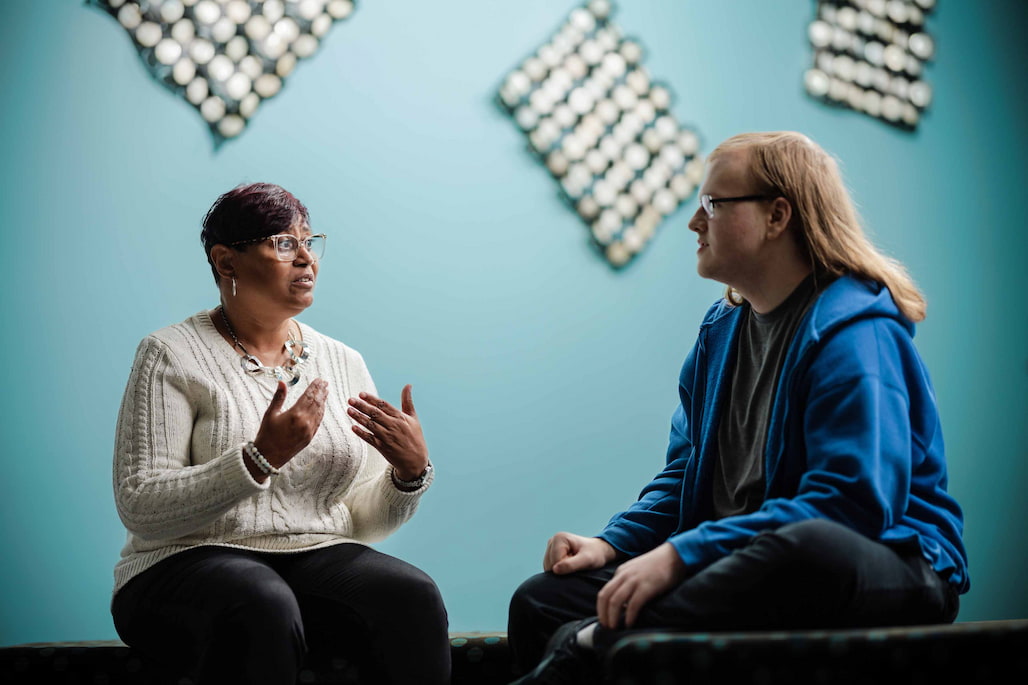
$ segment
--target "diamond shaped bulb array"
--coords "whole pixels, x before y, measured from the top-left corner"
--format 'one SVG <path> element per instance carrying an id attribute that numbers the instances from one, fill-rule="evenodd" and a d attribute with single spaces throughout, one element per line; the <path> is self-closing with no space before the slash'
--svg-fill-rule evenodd
<path id="1" fill-rule="evenodd" d="M 654 81 L 643 65 L 644 51 L 639 41 L 625 37 L 611 18 L 614 7 L 610 0 L 593 0 L 574 9 L 552 37 L 506 76 L 498 92 L 499 103 L 527 136 L 529 147 L 559 183 L 563 196 L 590 228 L 592 239 L 612 267 L 624 267 L 648 245 L 660 223 L 694 193 L 703 173 L 697 133 L 679 123 L 670 111 L 673 95 L 667 86 Z"/>
<path id="2" fill-rule="evenodd" d="M 87 0 L 87 4 L 98 7 L 114 17 L 128 33 L 145 65 L 154 78 L 193 105 L 210 128 L 217 144 L 240 135 L 263 101 L 277 95 L 299 61 L 313 55 L 334 23 L 350 16 L 355 8 L 355 0 Z"/>
<path id="3" fill-rule="evenodd" d="M 922 77 L 926 63 L 934 58 L 936 44 L 926 29 L 926 21 L 936 4 L 936 0 L 819 0 L 816 17 L 807 28 L 813 52 L 813 66 L 805 73 L 804 86 L 809 95 L 827 103 L 860 111 L 902 129 L 915 130 L 932 100 L 932 88 Z"/>

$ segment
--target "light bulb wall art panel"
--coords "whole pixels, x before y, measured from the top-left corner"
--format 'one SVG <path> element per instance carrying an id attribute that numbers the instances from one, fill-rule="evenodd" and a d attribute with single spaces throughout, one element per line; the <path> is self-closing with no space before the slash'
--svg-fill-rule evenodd
<path id="1" fill-rule="evenodd" d="M 653 79 L 643 64 L 644 51 L 640 41 L 625 37 L 612 19 L 613 3 L 608 0 L 593 0 L 573 9 L 553 35 L 507 75 L 498 91 L 498 102 L 527 137 L 529 150 L 543 163 L 560 187 L 560 194 L 588 226 L 593 242 L 610 265 L 622 268 L 647 247 L 661 222 L 694 193 L 703 173 L 697 132 L 679 123 L 671 112 L 672 94 L 668 86 Z"/>
<path id="2" fill-rule="evenodd" d="M 925 66 L 935 55 L 935 41 L 927 31 L 926 22 L 936 5 L 936 0 L 818 0 L 815 18 L 808 27 L 809 40 L 813 49 L 813 65 L 804 76 L 805 88 L 810 95 L 827 103 L 856 110 L 908 131 L 916 129 L 932 100 L 932 88 L 924 77 Z"/>
<path id="3" fill-rule="evenodd" d="M 140 57 L 153 78 L 182 97 L 195 108 L 207 124 L 218 145 L 241 134 L 263 101 L 277 95 L 300 60 L 313 56 L 335 22 L 349 17 L 356 8 L 353 0 L 87 0 L 86 4 L 100 8 L 115 18 L 128 33 Z"/>

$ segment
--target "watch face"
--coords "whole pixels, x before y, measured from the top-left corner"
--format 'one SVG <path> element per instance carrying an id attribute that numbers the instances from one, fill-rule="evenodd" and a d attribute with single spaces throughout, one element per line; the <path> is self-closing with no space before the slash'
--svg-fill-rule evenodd
<path id="1" fill-rule="evenodd" d="M 395 466 L 391 466 L 390 471 L 391 478 L 396 485 L 403 488 L 416 489 L 423 485 L 433 468 L 430 462 L 421 474 L 412 480 L 406 481 L 399 478 L 396 474 Z"/>

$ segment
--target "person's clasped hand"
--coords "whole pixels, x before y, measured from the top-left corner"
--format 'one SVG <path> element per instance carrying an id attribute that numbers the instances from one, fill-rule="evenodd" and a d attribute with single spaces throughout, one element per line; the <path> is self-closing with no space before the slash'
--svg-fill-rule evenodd
<path id="1" fill-rule="evenodd" d="M 664 543 L 651 551 L 627 561 L 616 569 L 614 576 L 600 591 L 597 598 L 597 615 L 604 628 L 615 629 L 622 626 L 629 628 L 633 626 L 642 610 L 649 602 L 671 590 L 686 577 L 686 567 L 675 548 L 669 543 Z"/>
<path id="2" fill-rule="evenodd" d="M 644 606 L 654 599 L 670 590 L 683 580 L 687 569 L 671 543 L 664 543 L 653 550 L 621 564 L 616 570 L 613 577 L 600 591 L 597 598 L 597 614 L 600 624 L 609 629 L 633 626 Z M 548 541 L 543 563 L 544 570 L 559 575 L 601 568 L 615 561 L 619 554 L 611 545 L 601 538 L 582 536 L 566 532 L 559 532 Z"/>
<path id="3" fill-rule="evenodd" d="M 416 479 L 424 473 L 429 461 L 428 450 L 412 398 L 412 386 L 408 384 L 401 391 L 401 410 L 395 407 L 385 400 L 362 391 L 357 398 L 349 398 L 348 413 L 355 421 L 353 432 L 378 450 L 393 467 L 397 478 L 404 481 Z"/>
<path id="4" fill-rule="evenodd" d="M 616 550 L 607 542 L 599 538 L 583 536 L 561 531 L 548 540 L 543 562 L 544 571 L 561 575 L 584 570 L 598 569 L 614 561 L 617 556 Z"/>

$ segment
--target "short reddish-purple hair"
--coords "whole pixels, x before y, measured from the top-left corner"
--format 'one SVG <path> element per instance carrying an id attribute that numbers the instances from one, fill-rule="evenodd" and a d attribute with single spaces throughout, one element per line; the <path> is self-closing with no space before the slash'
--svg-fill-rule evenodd
<path id="1" fill-rule="evenodd" d="M 220 282 L 220 278 L 211 259 L 211 248 L 217 244 L 228 245 L 286 232 L 300 219 L 309 224 L 309 211 L 293 194 L 278 185 L 267 183 L 253 183 L 240 185 L 220 196 L 211 207 L 204 218 L 201 239 L 216 282 Z M 239 251 L 245 250 L 246 245 L 234 246 Z"/>

